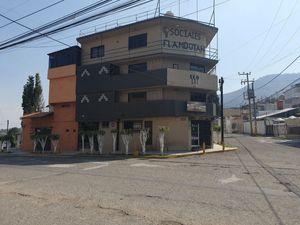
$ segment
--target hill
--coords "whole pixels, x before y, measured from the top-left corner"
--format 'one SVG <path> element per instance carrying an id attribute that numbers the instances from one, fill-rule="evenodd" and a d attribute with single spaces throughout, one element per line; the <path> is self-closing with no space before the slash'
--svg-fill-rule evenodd
<path id="1" fill-rule="evenodd" d="M 300 73 L 292 73 L 290 74 L 282 74 L 282 75 L 278 77 L 265 87 L 255 91 L 256 98 L 258 99 L 267 97 L 279 90 L 283 88 L 290 83 L 297 79 L 300 79 Z M 238 107 L 243 103 L 243 92 L 247 91 L 246 90 L 246 86 L 242 88 L 233 92 L 228 93 L 224 94 L 224 106 L 225 108 Z M 255 81 L 255 89 L 260 87 L 267 83 L 274 78 L 277 74 L 273 74 L 271 75 L 267 75 L 260 78 Z"/>

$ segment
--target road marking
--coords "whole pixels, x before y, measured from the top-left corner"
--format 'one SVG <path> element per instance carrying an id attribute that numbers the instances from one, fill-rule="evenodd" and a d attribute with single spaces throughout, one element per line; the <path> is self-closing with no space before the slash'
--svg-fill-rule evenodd
<path id="1" fill-rule="evenodd" d="M 136 164 L 132 164 L 129 166 L 134 167 L 146 167 L 153 168 L 162 167 L 164 166 L 149 164 L 142 163 L 138 163 Z"/>
<path id="2" fill-rule="evenodd" d="M 74 167 L 74 164 L 53 164 L 51 165 L 46 165 L 46 167 L 55 168 L 67 168 Z"/>
<path id="3" fill-rule="evenodd" d="M 94 163 L 98 163 L 101 165 L 90 167 L 84 168 L 83 170 L 87 171 L 88 170 L 92 170 L 97 169 L 108 166 L 109 164 L 110 163 L 102 162 L 92 162 Z"/>
<path id="4" fill-rule="evenodd" d="M 237 182 L 241 180 L 243 180 L 237 177 L 233 174 L 230 178 L 222 179 L 218 180 L 223 184 L 225 184 Z"/>

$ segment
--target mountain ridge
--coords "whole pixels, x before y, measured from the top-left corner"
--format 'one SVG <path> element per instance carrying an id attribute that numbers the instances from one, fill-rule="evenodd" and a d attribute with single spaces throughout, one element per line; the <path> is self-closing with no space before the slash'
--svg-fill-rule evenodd
<path id="1" fill-rule="evenodd" d="M 274 78 L 279 74 L 271 74 L 263 76 L 256 80 L 255 79 L 254 87 L 256 98 L 257 99 L 264 98 L 269 96 L 273 94 L 277 91 L 280 90 L 286 86 L 290 83 L 297 79 L 300 79 L 300 73 L 287 73 L 281 75 L 275 79 Z M 246 86 L 235 91 L 228 93 L 224 94 L 224 108 L 240 107 L 243 104 L 244 100 L 243 94 L 246 90 Z M 262 88 L 259 87 L 261 87 L 272 80 L 273 79 L 274 79 L 271 83 Z M 299 81 L 295 83 L 300 83 L 300 81 Z"/>

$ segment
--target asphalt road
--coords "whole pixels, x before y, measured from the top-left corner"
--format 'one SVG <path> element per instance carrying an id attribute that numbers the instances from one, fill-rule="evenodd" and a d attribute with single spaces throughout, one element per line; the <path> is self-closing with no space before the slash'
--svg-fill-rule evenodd
<path id="1" fill-rule="evenodd" d="M 238 151 L 173 159 L 153 159 L 86 157 L 49 157 L 41 156 L 33 157 L 0 155 L 0 225 L 63 225 L 118 224 L 139 225 L 143 224 L 168 225 L 206 225 L 210 224 L 225 225 L 261 225 L 275 224 L 284 225 L 300 224 L 300 149 L 276 140 L 258 137 L 235 136 L 225 140 L 230 144 L 239 147 Z"/>

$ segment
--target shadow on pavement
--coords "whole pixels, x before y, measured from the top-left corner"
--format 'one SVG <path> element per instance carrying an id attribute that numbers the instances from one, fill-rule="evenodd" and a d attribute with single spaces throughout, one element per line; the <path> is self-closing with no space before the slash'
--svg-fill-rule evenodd
<path id="1" fill-rule="evenodd" d="M 300 141 L 298 138 L 297 140 L 293 140 L 279 141 L 274 142 L 277 144 L 284 145 L 286 146 L 299 148 L 300 151 Z"/>
<path id="2" fill-rule="evenodd" d="M 25 166 L 40 165 L 63 164 L 83 163 L 98 162 L 103 162 L 114 161 L 131 159 L 133 157 L 122 155 L 102 155 L 104 156 L 96 155 L 88 155 L 66 156 L 58 156 L 60 155 L 51 156 L 39 154 L 35 155 L 25 156 L 20 155 L 4 154 L 0 153 L 0 166 L 3 165 L 12 165 Z"/>

